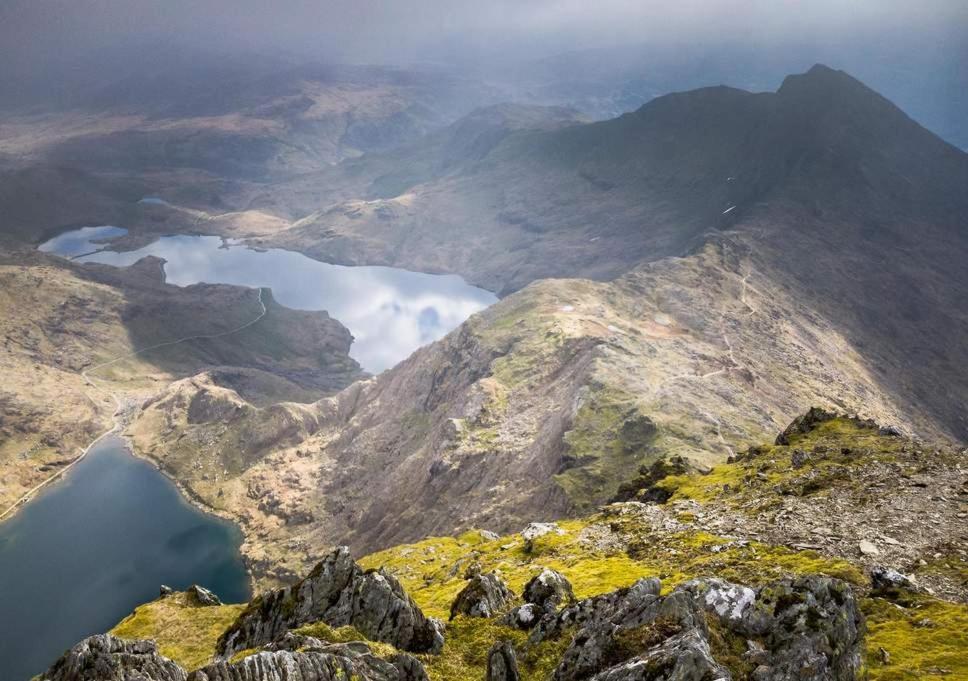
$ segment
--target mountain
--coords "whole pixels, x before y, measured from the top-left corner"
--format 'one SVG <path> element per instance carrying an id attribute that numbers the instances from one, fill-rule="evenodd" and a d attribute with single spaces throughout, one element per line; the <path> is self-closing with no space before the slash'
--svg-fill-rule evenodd
<path id="1" fill-rule="evenodd" d="M 345 542 L 357 553 L 478 526 L 504 533 L 527 522 L 583 514 L 614 497 L 639 468 L 672 456 L 684 457 L 687 466 L 704 470 L 763 438 L 812 404 L 865 416 L 919 436 L 965 440 L 966 323 L 968 199 L 957 189 L 968 183 L 968 155 L 937 139 L 884 99 L 844 73 L 819 66 L 786 80 L 776 93 L 754 94 L 723 87 L 669 95 L 612 121 L 586 124 L 554 110 L 540 126 L 538 113 L 505 108 L 477 114 L 412 147 L 346 162 L 325 173 L 281 184 L 261 211 L 280 213 L 280 204 L 321 209 L 252 238 L 251 243 L 287 247 L 347 262 L 391 264 L 421 270 L 457 272 L 506 294 L 502 301 L 386 373 L 316 403 L 247 409 L 244 418 L 194 419 L 186 406 L 201 400 L 243 405 L 246 399 L 202 376 L 173 383 L 143 408 L 129 430 L 135 448 L 176 477 L 206 503 L 240 520 L 247 538 L 243 551 L 258 578 L 274 584 L 306 571 L 322 547 Z M 244 237 L 240 222 L 212 220 L 205 227 Z M 230 471 L 218 487 L 201 477 L 207 469 Z M 368 198 L 393 185 L 393 198 Z M 191 441 L 213 443 L 200 454 Z M 233 454 L 246 442 L 242 464 Z"/>
<path id="2" fill-rule="evenodd" d="M 113 427 L 122 428 L 141 402 L 168 382 L 207 370 L 214 385 L 228 386 L 245 401 L 242 410 L 287 399 L 310 401 L 338 391 L 363 374 L 349 354 L 351 333 L 326 314 L 292 310 L 275 303 L 270 292 L 232 286 L 203 284 L 183 288 L 164 283 L 162 260 L 150 257 L 122 270 L 105 266 L 81 266 L 33 250 L 0 248 L 0 336 L 4 340 L 0 352 L 0 512 L 5 516 L 43 483 L 49 482 L 76 461 L 102 433 Z M 251 320 L 264 318 L 269 323 L 250 325 Z"/>
<path id="3" fill-rule="evenodd" d="M 704 476 L 654 468 L 624 490 L 629 500 L 607 505 L 588 516 L 559 523 L 532 523 L 505 537 L 474 529 L 453 537 L 432 537 L 353 560 L 345 546 L 320 554 L 314 569 L 288 587 L 266 591 L 247 605 L 224 605 L 197 586 L 179 594 L 163 589 L 159 598 L 140 606 L 106 635 L 93 636 L 72 647 L 40 677 L 45 681 L 79 681 L 90 668 L 101 671 L 97 679 L 136 676 L 154 681 L 262 681 L 269 678 L 418 680 L 669 679 L 870 679 L 874 681 L 939 674 L 959 678 L 965 674 L 965 584 L 957 575 L 966 558 L 946 542 L 959 531 L 955 506 L 933 502 L 964 484 L 963 454 L 947 447 L 929 449 L 875 424 L 811 408 L 781 432 L 775 444 L 758 444 Z M 873 503 L 894 475 L 894 493 Z M 933 518 L 903 510 L 933 508 Z"/>

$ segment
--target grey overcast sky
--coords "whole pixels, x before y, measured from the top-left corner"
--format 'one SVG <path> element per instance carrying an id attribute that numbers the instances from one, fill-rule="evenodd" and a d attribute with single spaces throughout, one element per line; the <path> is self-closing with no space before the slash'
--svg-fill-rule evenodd
<path id="1" fill-rule="evenodd" d="M 0 69 L 22 67 L 51 58 L 69 59 L 94 49 L 165 44 L 227 50 L 283 51 L 350 61 L 380 63 L 437 59 L 461 50 L 486 56 L 511 53 L 534 57 L 559 51 L 631 42 L 723 41 L 848 40 L 853 36 L 931 34 L 957 41 L 968 34 L 968 1 L 959 0 L 638 0 L 0 0 Z"/>

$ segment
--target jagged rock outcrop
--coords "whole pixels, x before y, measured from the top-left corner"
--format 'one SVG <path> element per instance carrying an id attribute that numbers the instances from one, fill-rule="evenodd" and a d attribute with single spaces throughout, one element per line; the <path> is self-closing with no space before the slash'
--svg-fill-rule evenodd
<path id="1" fill-rule="evenodd" d="M 487 665 L 486 681 L 519 681 L 520 677 L 517 666 L 516 655 L 513 647 L 508 641 L 499 641 L 493 645 L 488 654 Z"/>
<path id="2" fill-rule="evenodd" d="M 314 638 L 288 634 L 280 641 L 268 646 L 261 652 L 246 657 L 235 663 L 220 661 L 191 673 L 188 681 L 344 681 L 349 678 L 363 681 L 427 681 L 427 675 L 421 663 L 415 658 L 406 654 L 399 654 L 389 659 L 378 658 L 364 642 L 328 644 Z"/>
<path id="3" fill-rule="evenodd" d="M 263 645 L 277 639 L 291 629 L 307 623 L 321 621 L 333 627 L 351 625 L 365 636 L 373 640 L 389 643 L 402 650 L 413 652 L 437 652 L 443 644 L 442 625 L 424 614 L 405 592 L 395 577 L 382 570 L 366 572 L 353 561 L 346 547 L 340 547 L 324 558 L 308 576 L 294 585 L 266 593 L 254 600 L 219 640 L 216 651 L 221 658 L 228 658 L 238 651 Z"/>
<path id="4" fill-rule="evenodd" d="M 41 681 L 186 681 L 187 673 L 174 662 L 160 655 L 154 641 L 144 640 L 126 641 L 110 635 L 95 635 L 83 640 L 69 650 L 48 670 L 39 677 Z"/>
<path id="5" fill-rule="evenodd" d="M 450 614 L 450 620 L 460 614 L 474 617 L 492 617 L 507 608 L 515 597 L 497 573 L 475 575 L 459 593 L 452 604 Z"/>
<path id="6" fill-rule="evenodd" d="M 852 681 L 860 671 L 863 621 L 852 593 L 845 583 L 824 576 L 783 580 L 755 589 L 715 579 L 696 579 L 680 586 L 667 596 L 660 596 L 660 585 L 657 579 L 640 580 L 632 587 L 582 601 L 540 621 L 530 637 L 533 642 L 559 637 L 565 630 L 576 630 L 554 673 L 555 681 L 576 681 L 589 678 L 612 681 L 639 679 L 673 679 L 704 681 L 729 678 L 729 672 L 718 663 L 711 651 L 707 613 L 727 634 L 758 642 L 755 681 L 777 681 L 793 678 L 815 681 Z"/>
<path id="7" fill-rule="evenodd" d="M 190 598 L 197 604 L 201 606 L 217 606 L 222 605 L 221 600 L 212 592 L 194 583 L 187 591 Z"/>
<path id="8" fill-rule="evenodd" d="M 522 596 L 525 603 L 514 607 L 502 619 L 502 623 L 521 629 L 529 629 L 535 626 L 541 618 L 547 615 L 553 615 L 560 606 L 574 603 L 575 599 L 571 584 L 561 573 L 545 568 L 542 572 L 534 577 L 525 585 Z"/>
<path id="9" fill-rule="evenodd" d="M 542 572 L 535 576 L 525 585 L 522 596 L 525 602 L 537 605 L 547 611 L 553 612 L 563 605 L 574 603 L 575 598 L 571 584 L 567 578 L 559 572 L 546 568 Z"/>

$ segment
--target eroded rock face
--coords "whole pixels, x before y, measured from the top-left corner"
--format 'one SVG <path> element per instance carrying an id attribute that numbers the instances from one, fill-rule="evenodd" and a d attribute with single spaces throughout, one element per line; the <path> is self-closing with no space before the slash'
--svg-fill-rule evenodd
<path id="1" fill-rule="evenodd" d="M 255 599 L 217 643 L 217 653 L 222 658 L 229 658 L 238 651 L 263 645 L 275 640 L 291 629 L 307 623 L 321 621 L 333 627 L 351 625 L 368 638 L 391 644 L 402 650 L 413 652 L 438 652 L 443 644 L 442 624 L 424 615 L 405 592 L 395 577 L 383 571 L 365 572 L 352 559 L 346 547 L 340 547 L 323 559 L 306 578 L 292 586 L 269 592 Z"/>
<path id="2" fill-rule="evenodd" d="M 807 681 L 852 681 L 861 670 L 862 618 L 850 588 L 841 581 L 823 576 L 783 580 L 755 589 L 716 579 L 699 579 L 685 583 L 666 596 L 661 596 L 657 580 L 641 580 L 629 588 L 583 601 L 542 619 L 530 637 L 535 642 L 573 632 L 573 638 L 554 673 L 555 681 L 578 681 L 591 678 L 602 681 L 650 680 L 709 681 L 731 678 L 711 653 L 708 618 L 727 635 L 741 637 L 756 644 L 756 681 L 779 681 L 794 678 Z"/>
<path id="3" fill-rule="evenodd" d="M 473 617 L 492 617 L 508 608 L 514 598 L 513 594 L 495 572 L 474 576 L 457 596 L 451 606 L 450 619 L 462 614 Z"/>
<path id="4" fill-rule="evenodd" d="M 158 654 L 155 642 L 146 640 L 128 641 L 109 635 L 96 635 L 83 640 L 68 651 L 46 672 L 40 676 L 41 681 L 186 681 L 187 673 L 174 662 Z"/>

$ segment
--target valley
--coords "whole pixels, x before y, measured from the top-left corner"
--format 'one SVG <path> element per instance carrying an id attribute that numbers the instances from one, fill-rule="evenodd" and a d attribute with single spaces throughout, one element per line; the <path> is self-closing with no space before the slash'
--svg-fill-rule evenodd
<path id="1" fill-rule="evenodd" d="M 884 600 L 933 611 L 949 639 L 964 620 L 966 387 L 968 383 L 968 232 L 968 158 L 848 74 L 819 65 L 759 94 L 722 86 L 660 96 L 619 117 L 594 122 L 570 107 L 498 103 L 467 83 L 368 73 L 366 86 L 296 74 L 272 87 L 236 88 L 231 106 L 185 115 L 161 108 L 150 116 L 22 119 L 0 131 L 1 327 L 0 507 L 11 515 L 51 479 L 72 480 L 91 441 L 116 431 L 133 453 L 157 466 L 196 505 L 238 525 L 238 554 L 256 591 L 299 585 L 336 546 L 366 568 L 386 568 L 429 616 L 446 617 L 473 555 L 484 572 L 500 569 L 514 593 L 542 566 L 562 572 L 583 600 L 661 577 L 661 596 L 709 573 L 755 589 L 819 574 L 872 622 L 869 643 L 846 642 L 845 669 L 878 671 L 892 656 L 913 670 L 962 668 L 943 640 L 914 662 L 897 642 L 905 624 Z M 316 639 L 286 650 L 276 635 L 231 648 L 209 639 L 248 626 L 233 605 L 197 635 L 187 618 L 198 605 L 175 593 L 142 606 L 116 630 L 125 639 L 150 638 L 189 672 L 210 663 L 246 668 L 248 655 L 293 654 L 363 639 L 386 646 L 380 659 L 413 653 L 432 679 L 482 677 L 498 636 L 523 649 L 528 678 L 569 678 L 567 641 L 533 641 L 505 621 L 460 619 L 448 626 L 442 656 L 364 631 L 346 632 L 341 616 L 310 631 L 289 616 L 281 630 Z M 735 678 L 752 678 L 728 647 L 732 622 L 702 634 Z M 867 575 L 887 563 L 917 578 L 889 596 L 875 594 Z M 177 624 L 192 651 L 151 623 L 156 616 Z M 812 406 L 791 440 L 763 446 Z M 515 532 L 559 523 L 538 543 Z M 197 680 L 232 678 L 227 667 Z M 643 648 L 670 638 L 653 630 Z"/>

